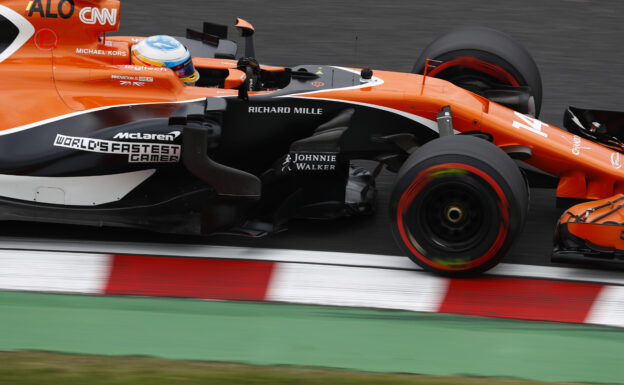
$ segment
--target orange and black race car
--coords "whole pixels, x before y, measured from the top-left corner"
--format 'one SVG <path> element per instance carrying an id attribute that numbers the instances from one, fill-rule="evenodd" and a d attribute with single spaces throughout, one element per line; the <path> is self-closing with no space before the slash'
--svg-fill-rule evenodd
<path id="1" fill-rule="evenodd" d="M 121 14 L 118 0 L 4 0 L 0 6 L 0 219 L 139 228 L 160 232 L 203 234 L 228 231 L 256 236 L 281 230 L 290 217 L 332 219 L 371 213 L 374 206 L 376 177 L 383 167 L 397 173 L 390 204 L 393 231 L 399 244 L 414 262 L 441 275 L 462 276 L 480 273 L 498 264 L 522 230 L 529 203 L 529 186 L 553 186 L 562 201 L 591 201 L 568 209 L 557 228 L 555 258 L 559 260 L 618 260 L 622 248 L 622 211 L 624 187 L 622 114 L 571 108 L 566 112 L 566 131 L 537 120 L 543 96 L 539 72 L 529 53 L 505 34 L 485 28 L 464 28 L 447 33 L 425 48 L 410 74 L 324 65 L 305 65 L 289 68 L 261 65 L 254 58 L 252 25 L 239 19 L 236 26 L 245 38 L 244 54 L 237 58 L 238 45 L 227 38 L 227 27 L 206 22 L 201 31 L 187 30 L 185 36 L 176 38 L 191 52 L 195 86 L 184 84 L 175 68 L 133 65 L 132 49 L 145 38 L 106 35 L 118 30 Z M 353 166 L 352 160 L 375 160 L 379 166 L 372 172 Z"/>

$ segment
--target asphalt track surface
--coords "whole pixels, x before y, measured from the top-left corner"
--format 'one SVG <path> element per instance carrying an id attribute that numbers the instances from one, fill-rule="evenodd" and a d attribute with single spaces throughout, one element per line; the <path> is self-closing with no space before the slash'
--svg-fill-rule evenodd
<path id="1" fill-rule="evenodd" d="M 122 24 L 119 34 L 144 36 L 154 34 L 184 35 L 186 26 L 200 30 L 203 20 L 232 25 L 236 16 L 249 20 L 256 28 L 256 53 L 259 60 L 267 64 L 290 66 L 301 64 L 330 64 L 409 72 L 421 49 L 436 36 L 460 25 L 483 25 L 504 31 L 524 45 L 533 55 L 542 74 L 544 95 L 541 120 L 560 127 L 564 109 L 569 105 L 617 110 L 624 109 L 624 72 L 622 66 L 624 54 L 620 44 L 624 37 L 624 2 L 617 0 L 606 1 L 576 0 L 539 0 L 486 2 L 441 0 L 425 2 L 405 0 L 387 2 L 367 0 L 332 1 L 328 0 L 302 1 L 283 0 L 261 1 L 214 1 L 196 0 L 174 1 L 152 0 L 122 1 Z M 199 243 L 399 255 L 400 251 L 392 238 L 389 225 L 388 198 L 393 182 L 393 174 L 385 173 L 378 179 L 379 197 L 377 213 L 371 218 L 330 222 L 291 222 L 289 231 L 259 240 L 223 236 L 204 238 L 153 235 L 141 232 L 83 229 L 77 227 L 21 224 L 2 224 L 2 234 L 12 236 L 35 236 L 52 239 L 57 238 L 171 242 L 176 243 Z M 554 190 L 534 189 L 531 196 L 531 208 L 524 231 L 515 248 L 503 261 L 509 263 L 549 264 L 553 230 L 561 211 L 555 208 Z M 238 39 L 232 27 L 229 35 Z"/>
<path id="2" fill-rule="evenodd" d="M 316 306 L 224 302 L 162 298 L 129 298 L 0 292 L 0 350 L 37 350 L 110 355 L 145 355 L 175 359 L 240 362 L 259 365 L 279 364 L 341 368 L 372 372 L 391 372 L 465 376 L 488 376 L 553 381 L 624 384 L 624 369 L 621 364 L 624 336 L 623 329 L 594 326 L 492 319 L 476 317 Z"/>

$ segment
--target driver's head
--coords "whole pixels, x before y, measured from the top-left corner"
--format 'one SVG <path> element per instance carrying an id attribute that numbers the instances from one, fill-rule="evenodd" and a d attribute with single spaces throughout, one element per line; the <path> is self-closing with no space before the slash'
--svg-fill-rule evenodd
<path id="1" fill-rule="evenodd" d="M 174 38 L 166 35 L 156 35 L 144 39 L 133 45 L 131 58 L 133 65 L 146 66 L 154 66 L 171 68 L 186 85 L 193 86 L 199 79 L 199 73 L 195 70 L 190 53 L 187 48 Z"/>

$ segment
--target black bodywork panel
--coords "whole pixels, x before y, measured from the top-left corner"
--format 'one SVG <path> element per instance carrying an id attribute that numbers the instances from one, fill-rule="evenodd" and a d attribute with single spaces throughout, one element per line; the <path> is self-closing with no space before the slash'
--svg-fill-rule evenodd
<path id="1" fill-rule="evenodd" d="M 594 142 L 600 143 L 613 149 L 624 153 L 624 111 L 614 111 L 590 109 L 585 109 L 573 107 L 569 107 L 564 114 L 564 126 L 568 131 Z"/>
<path id="2" fill-rule="evenodd" d="M 277 230 L 291 217 L 318 218 L 326 219 L 370 213 L 374 207 L 374 183 L 369 172 L 353 168 L 351 161 L 355 159 L 407 158 L 408 153 L 393 141 L 379 139 L 407 133 L 417 146 L 435 138 L 437 133 L 413 120 L 390 110 L 348 101 L 300 97 L 304 93 L 359 85 L 359 75 L 341 68 L 322 66 L 301 66 L 293 69 L 289 83 L 285 88 L 266 94 L 250 95 L 247 101 L 234 96 L 178 103 L 143 104 L 80 112 L 48 123 L 0 136 L 0 174 L 20 176 L 65 178 L 115 175 L 154 168 L 154 174 L 120 199 L 96 206 L 58 205 L 12 199 L 0 199 L 0 219 L 25 220 L 142 228 L 163 232 L 206 234 L 260 221 L 270 223 Z"/>
<path id="3" fill-rule="evenodd" d="M 9 20 L 5 16 L 0 15 L 0 54 L 12 44 L 15 40 L 19 34 L 19 29 Z"/>

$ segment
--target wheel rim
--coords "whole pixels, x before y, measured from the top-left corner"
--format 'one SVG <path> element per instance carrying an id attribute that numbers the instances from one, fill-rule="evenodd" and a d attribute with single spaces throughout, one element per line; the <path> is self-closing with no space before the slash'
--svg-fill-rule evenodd
<path id="1" fill-rule="evenodd" d="M 404 244 L 413 256 L 425 264 L 440 270 L 466 270 L 482 265 L 496 256 L 505 241 L 509 223 L 507 199 L 500 187 L 492 178 L 481 170 L 469 165 L 456 163 L 448 163 L 435 165 L 421 171 L 414 179 L 399 200 L 397 208 L 397 218 L 398 232 Z M 461 212 L 459 216 L 451 216 L 456 207 Z"/>
<path id="2" fill-rule="evenodd" d="M 428 237 L 440 247 L 452 251 L 468 250 L 484 238 L 484 205 L 479 199 L 477 189 L 464 182 L 445 182 L 428 190 L 422 201 L 423 210 L 416 212 L 418 227 L 425 231 Z"/>

